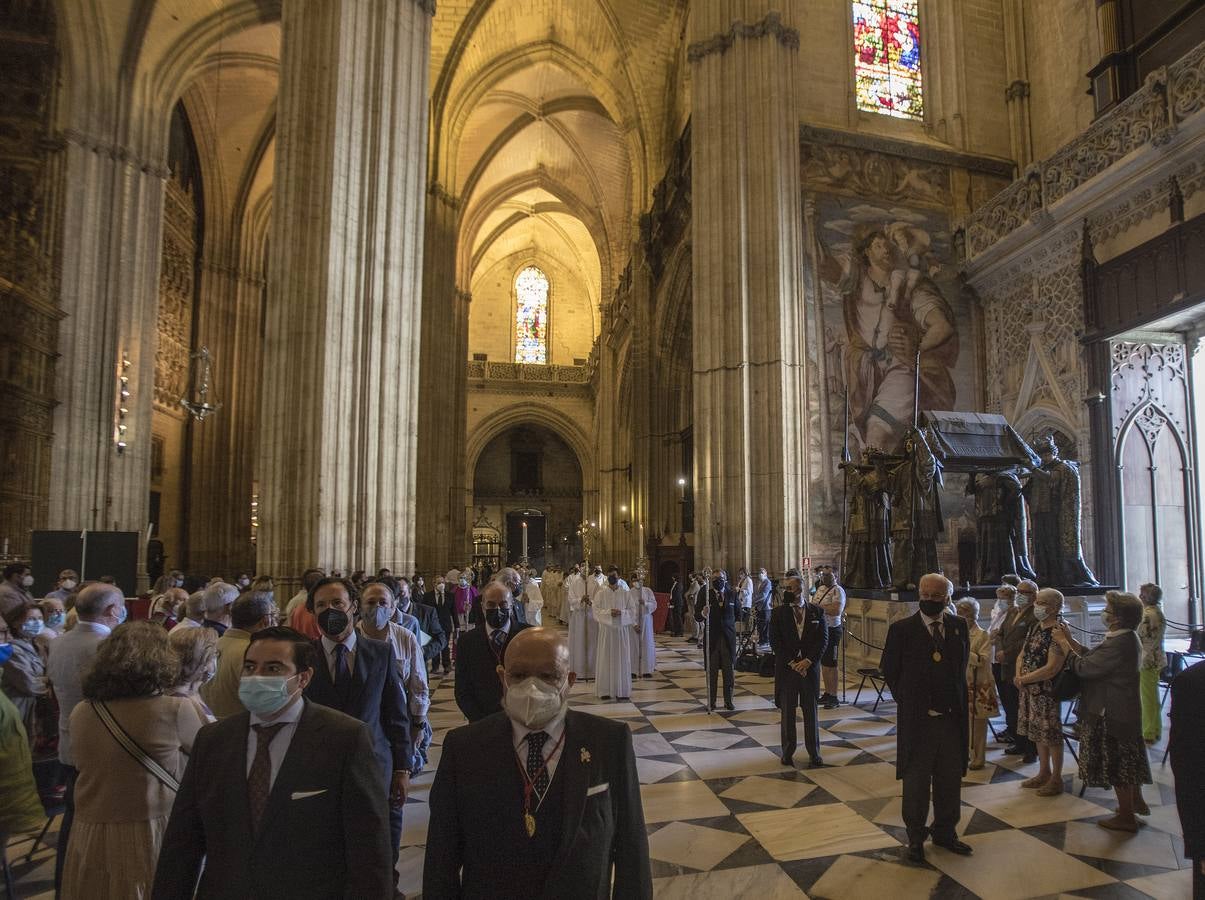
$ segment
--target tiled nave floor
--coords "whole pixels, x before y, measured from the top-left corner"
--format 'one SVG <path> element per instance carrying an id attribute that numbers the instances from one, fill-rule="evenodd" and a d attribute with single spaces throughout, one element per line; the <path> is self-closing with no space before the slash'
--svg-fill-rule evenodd
<path id="1" fill-rule="evenodd" d="M 976 854 L 964 859 L 926 844 L 927 864 L 917 867 L 901 862 L 904 836 L 900 814 L 900 784 L 894 779 L 894 704 L 884 701 L 872 715 L 870 699 L 821 713 L 825 770 L 787 770 L 778 759 L 778 715 L 772 704 L 772 680 L 737 672 L 736 711 L 707 714 L 701 654 L 687 643 L 658 636 L 658 676 L 634 683 L 632 702 L 596 702 L 589 683 L 574 686 L 574 706 L 627 722 L 634 734 L 657 898 L 840 898 L 882 897 L 990 898 L 1073 897 L 1096 898 L 1187 898 L 1192 891 L 1167 767 L 1159 765 L 1162 745 L 1151 754 L 1156 784 L 1145 790 L 1152 811 L 1147 828 L 1129 837 L 1097 828 L 1094 821 L 1111 813 L 1112 793 L 1090 788 L 1083 799 L 1069 776 L 1066 794 L 1045 800 L 1017 785 L 1037 769 L 1001 755 L 1002 747 L 989 745 L 989 766 L 964 780 L 961 832 Z M 400 864 L 407 896 L 419 894 L 428 817 L 427 800 L 444 733 L 464 722 L 455 704 L 451 678 L 435 679 L 431 720 L 436 735 L 429 769 L 417 779 L 407 810 Z M 54 855 L 41 849 L 29 866 L 17 859 L 18 889 L 23 897 L 50 897 Z M 1076 768 L 1069 755 L 1065 772 L 1072 777 Z M 801 745 L 796 760 L 807 760 Z"/>

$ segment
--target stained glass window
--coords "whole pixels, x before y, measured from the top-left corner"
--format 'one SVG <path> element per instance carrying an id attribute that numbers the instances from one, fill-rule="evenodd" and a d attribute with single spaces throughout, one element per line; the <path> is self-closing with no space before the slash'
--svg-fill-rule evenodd
<path id="1" fill-rule="evenodd" d="M 528 266 L 518 273 L 515 282 L 516 305 L 515 346 L 515 363 L 547 364 L 547 336 L 549 281 L 543 272 L 535 266 Z"/>
<path id="2" fill-rule="evenodd" d="M 859 109 L 896 117 L 919 119 L 923 117 L 923 100 L 921 62 L 921 43 L 918 15 L 918 0 L 856 0 L 852 4 L 854 31 L 854 57 L 856 102 Z"/>

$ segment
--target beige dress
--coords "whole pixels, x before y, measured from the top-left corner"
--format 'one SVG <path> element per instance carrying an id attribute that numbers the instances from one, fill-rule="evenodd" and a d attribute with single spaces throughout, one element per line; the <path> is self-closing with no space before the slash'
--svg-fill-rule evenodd
<path id="1" fill-rule="evenodd" d="M 996 689 L 991 669 L 992 651 L 992 637 L 988 630 L 977 627 L 970 631 L 967 677 L 971 717 L 978 719 L 992 718 L 999 713 Z"/>
<path id="2" fill-rule="evenodd" d="M 150 897 L 159 850 L 175 795 L 123 749 L 112 736 L 86 699 L 75 707 L 70 718 L 72 743 L 79 774 L 75 789 L 75 813 L 63 874 L 62 897 L 68 900 L 137 900 Z M 145 752 L 176 778 L 181 778 L 197 731 L 206 723 L 196 703 L 184 697 L 158 696 L 107 701 L 113 717 Z"/>

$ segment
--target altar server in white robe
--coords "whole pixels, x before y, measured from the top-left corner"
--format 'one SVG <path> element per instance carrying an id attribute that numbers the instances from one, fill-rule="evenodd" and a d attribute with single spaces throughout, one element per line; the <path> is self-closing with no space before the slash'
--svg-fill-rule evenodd
<path id="1" fill-rule="evenodd" d="M 541 574 L 539 586 L 543 599 L 543 617 L 550 623 L 556 620 L 556 595 L 554 579 L 554 571 L 552 566 L 546 565 Z"/>
<path id="2" fill-rule="evenodd" d="M 633 673 L 641 677 L 650 678 L 655 671 L 656 662 L 653 617 L 658 605 L 654 592 L 638 579 L 633 581 L 631 594 L 634 608 L 633 665 Z"/>
<path id="3" fill-rule="evenodd" d="M 543 611 L 545 602 L 541 588 L 533 576 L 533 569 L 525 569 L 522 576 L 522 592 L 525 616 L 528 625 L 538 627 L 543 625 Z"/>
<path id="4" fill-rule="evenodd" d="M 592 614 L 591 602 L 586 593 L 587 584 L 580 564 L 575 566 L 572 572 L 566 580 L 566 592 L 569 611 L 569 631 L 570 665 L 578 680 L 594 678 L 598 625 Z"/>
<path id="5" fill-rule="evenodd" d="M 612 572 L 603 586 L 594 594 L 593 613 L 598 625 L 598 645 L 596 669 L 595 695 L 602 699 L 629 699 L 631 694 L 632 656 L 629 635 L 633 621 L 630 592 L 616 573 Z"/>

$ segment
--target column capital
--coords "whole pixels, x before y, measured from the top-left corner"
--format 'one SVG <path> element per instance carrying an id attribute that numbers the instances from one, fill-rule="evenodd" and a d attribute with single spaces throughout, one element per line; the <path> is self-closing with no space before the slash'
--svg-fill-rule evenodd
<path id="1" fill-rule="evenodd" d="M 170 176 L 171 172 L 165 160 L 150 159 L 134 152 L 127 148 L 92 136 L 73 128 L 66 128 L 59 133 L 64 143 L 76 145 L 87 151 L 110 158 L 115 161 L 131 165 L 145 173 L 164 180 Z"/>
<path id="2" fill-rule="evenodd" d="M 432 181 L 428 188 L 428 194 L 449 207 L 454 210 L 458 210 L 462 204 L 462 200 L 448 191 L 439 181 Z"/>
<path id="3" fill-rule="evenodd" d="M 780 13 L 772 11 L 756 23 L 733 22 L 727 32 L 718 33 L 709 38 L 692 43 L 688 48 L 687 55 L 690 62 L 695 63 L 713 54 L 723 54 L 735 44 L 737 38 L 750 39 L 758 39 L 768 37 L 775 39 L 787 49 L 798 50 L 800 43 L 799 33 L 797 29 L 783 24 Z"/>

